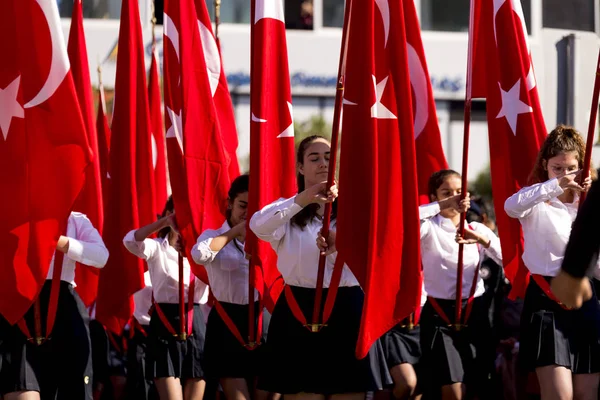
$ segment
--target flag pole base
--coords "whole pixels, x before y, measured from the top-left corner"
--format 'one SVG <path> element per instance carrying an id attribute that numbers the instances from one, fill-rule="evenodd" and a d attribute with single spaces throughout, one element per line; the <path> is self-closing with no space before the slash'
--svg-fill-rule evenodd
<path id="1" fill-rule="evenodd" d="M 469 326 L 466 324 L 452 324 L 448 326 L 452 327 L 455 331 L 457 331 L 458 332 L 463 330 Z"/>
<path id="2" fill-rule="evenodd" d="M 184 332 L 174 335 L 177 339 L 177 340 L 182 341 L 186 341 L 188 337 L 187 333 L 185 332 Z"/>

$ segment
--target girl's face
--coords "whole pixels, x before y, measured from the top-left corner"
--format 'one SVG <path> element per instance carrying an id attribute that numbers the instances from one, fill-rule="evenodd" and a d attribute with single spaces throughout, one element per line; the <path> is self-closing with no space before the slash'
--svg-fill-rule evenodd
<path id="1" fill-rule="evenodd" d="M 564 174 L 577 171 L 579 168 L 579 163 L 576 152 L 573 151 L 569 152 L 565 152 L 555 156 L 546 161 L 544 159 L 544 167 L 548 173 L 548 178 L 551 179 L 559 177 L 564 175 Z"/>
<path id="2" fill-rule="evenodd" d="M 248 203 L 248 192 L 238 193 L 232 203 L 230 199 L 231 213 L 231 221 L 232 226 L 235 226 L 242 222 L 246 220 Z"/>
<path id="3" fill-rule="evenodd" d="M 444 179 L 443 183 L 437 188 L 435 196 L 431 196 L 433 201 L 438 201 L 442 200 L 461 194 L 462 183 L 460 177 L 456 175 L 450 175 Z M 452 208 L 448 208 L 441 211 L 440 213 L 443 217 L 448 218 L 454 217 L 459 214 L 458 210 Z"/>
<path id="4" fill-rule="evenodd" d="M 327 180 L 330 154 L 330 145 L 327 140 L 320 138 L 313 141 L 305 150 L 302 164 L 298 164 L 298 170 L 304 177 L 307 188 L 314 185 Z"/>

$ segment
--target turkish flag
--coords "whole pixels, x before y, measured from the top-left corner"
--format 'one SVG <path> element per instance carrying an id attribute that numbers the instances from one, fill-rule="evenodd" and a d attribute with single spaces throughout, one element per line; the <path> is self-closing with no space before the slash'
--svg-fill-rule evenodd
<path id="1" fill-rule="evenodd" d="M 540 148 L 547 134 L 537 91 L 523 11 L 519 0 L 506 1 L 476 0 L 473 33 L 473 98 L 482 97 L 487 99 L 487 114 L 490 150 L 492 186 L 497 225 L 501 242 L 505 272 L 512 285 L 511 297 L 523 297 L 528 281 L 528 272 L 522 261 L 523 237 L 519 220 L 510 218 L 504 211 L 504 203 L 506 199 L 528 183 L 528 177 L 533 167 Z"/>
<path id="2" fill-rule="evenodd" d="M 281 197 L 289 198 L 296 194 L 294 136 L 292 113 L 291 95 L 283 5 L 281 0 L 251 0 L 251 78 L 250 179 L 248 215 L 252 215 L 258 210 Z M 255 279 L 254 286 L 263 296 L 264 304 L 271 310 L 283 288 L 283 280 L 276 266 L 277 256 L 268 242 L 258 240 L 248 227 L 245 245 L 246 252 L 252 256 L 250 264 L 255 267 Z"/>
<path id="3" fill-rule="evenodd" d="M 94 107 L 92 97 L 92 90 L 83 23 L 82 0 L 74 0 L 71 23 L 67 49 L 71 65 L 71 70 L 87 134 L 88 141 L 94 156 L 93 162 L 89 165 L 86 171 L 86 179 L 84 187 L 73 209 L 86 214 L 99 233 L 103 233 L 104 216 L 100 169 L 98 153 L 98 141 L 94 116 Z M 97 293 L 99 269 L 83 265 L 78 263 L 75 274 L 76 290 L 87 307 L 95 301 Z"/>
<path id="4" fill-rule="evenodd" d="M 237 156 L 238 138 L 235 120 L 234 110 L 227 82 L 227 78 L 223 66 L 221 54 L 220 42 L 217 37 L 213 42 L 214 35 L 212 31 L 212 25 L 205 0 L 195 0 L 196 11 L 198 18 L 205 60 L 209 74 L 211 85 L 211 91 L 216 84 L 216 89 L 213 90 L 213 96 L 223 142 L 228 159 L 228 168 L 230 180 L 234 180 L 240 174 L 239 164 Z"/>
<path id="5" fill-rule="evenodd" d="M 167 148 L 170 178 L 177 221 L 189 261 L 191 248 L 204 230 L 219 228 L 225 219 L 225 212 L 230 181 L 227 158 L 220 130 L 213 96 L 215 92 L 219 75 L 212 75 L 211 70 L 212 66 L 206 63 L 205 47 L 216 48 L 212 34 L 200 33 L 207 28 L 198 21 L 193 0 L 167 0 L 165 4 L 164 42 L 164 53 L 165 113 L 167 117 Z M 204 267 L 191 263 L 191 267 L 195 275 L 204 281 L 209 282 Z"/>
<path id="6" fill-rule="evenodd" d="M 163 126 L 162 109 L 160 83 L 158 69 L 159 64 L 157 51 L 153 43 L 152 57 L 150 69 L 148 94 L 152 127 L 152 160 L 154 171 L 154 195 L 155 215 L 161 215 L 168 198 L 167 185 L 166 145 Z"/>
<path id="7" fill-rule="evenodd" d="M 346 263 L 359 281 L 365 293 L 361 326 L 356 351 L 357 358 L 365 357 L 374 341 L 415 310 L 420 303 L 421 288 L 419 284 L 421 275 L 418 204 L 418 192 L 411 88 L 403 3 L 398 1 L 354 1 L 346 3 L 350 7 L 349 20 L 339 177 L 340 187 L 336 242 L 338 260 Z"/>
<path id="8" fill-rule="evenodd" d="M 110 254 L 109 261 L 100 274 L 96 318 L 110 331 L 119 335 L 133 314 L 133 294 L 144 287 L 144 277 L 145 263 L 125 249 L 122 243 L 123 238 L 129 231 L 151 223 L 156 220 L 154 201 L 154 182 L 151 143 L 151 126 L 144 59 L 144 50 L 138 4 L 138 0 L 123 0 L 122 5 L 118 47 L 114 111 L 111 140 L 109 173 L 110 177 L 110 200 L 106 210 L 107 219 L 104 238 Z"/>
<path id="9" fill-rule="evenodd" d="M 32 305 L 46 279 L 48 270 L 59 236 L 65 232 L 69 215 L 85 181 L 85 172 L 93 157 L 86 136 L 86 131 L 72 77 L 56 1 L 52 0 L 3 0 L 0 19 L 0 54 L 4 55 L 0 66 L 0 179 L 0 202 L 3 212 L 0 217 L 0 313 L 12 324 L 16 323 Z"/>
<path id="10" fill-rule="evenodd" d="M 429 75 L 421 36 L 421 32 L 414 1 L 402 1 L 404 14 L 410 79 L 412 87 L 413 111 L 419 194 L 421 205 L 431 202 L 428 195 L 428 182 L 431 175 L 436 172 L 448 168 L 442 145 L 440 132 L 431 82 Z"/>

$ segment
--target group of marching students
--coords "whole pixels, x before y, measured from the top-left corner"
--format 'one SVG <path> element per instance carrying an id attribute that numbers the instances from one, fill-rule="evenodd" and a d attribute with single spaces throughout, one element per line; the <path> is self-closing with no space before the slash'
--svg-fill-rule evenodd
<path id="1" fill-rule="evenodd" d="M 131 253 L 147 262 L 146 287 L 135 295 L 135 314 L 122 338 L 106 332 L 95 320 L 93 309 L 86 309 L 74 289 L 74 273 L 76 262 L 102 269 L 109 255 L 100 236 L 85 215 L 73 211 L 69 218 L 67 235 L 61 237 L 37 306 L 32 306 L 24 318 L 31 331 L 40 320 L 43 328 L 48 306 L 54 259 L 63 261 L 56 321 L 49 340 L 43 344 L 31 343 L 19 327 L 0 320 L 0 393 L 4 399 L 95 399 L 119 397 L 129 399 L 196 399 L 220 397 L 227 400 L 276 399 L 282 396 L 295 400 L 361 400 L 366 397 L 443 399 L 494 398 L 492 394 L 479 391 L 478 381 L 487 379 L 481 358 L 487 356 L 486 341 L 493 335 L 481 264 L 490 261 L 502 266 L 502 252 L 498 235 L 482 222 L 465 222 L 464 235 L 458 235 L 461 216 L 472 206 L 469 195 L 461 196 L 461 177 L 455 170 L 436 171 L 429 180 L 429 203 L 419 207 L 423 284 L 422 307 L 375 342 L 365 359 L 354 358 L 365 294 L 350 269 L 344 265 L 335 304 L 326 327 L 314 334 L 296 319 L 298 309 L 307 317 L 312 313 L 320 254 L 326 255 L 325 298 L 335 260 L 337 186 L 326 187 L 331 143 L 321 136 L 304 138 L 297 151 L 298 195 L 276 200 L 252 215 L 247 215 L 249 175 L 241 175 L 232 182 L 226 221 L 219 229 L 203 231 L 192 250 L 193 262 L 206 267 L 212 293 L 220 306 L 207 308 L 208 286 L 191 273 L 190 260 L 184 259 L 185 300 L 191 326 L 190 335 L 173 335 L 180 325 L 179 300 L 179 256 L 182 251 L 171 198 L 158 221 L 127 233 L 122 242 Z M 581 135 L 571 127 L 559 126 L 546 137 L 531 175 L 531 183 L 506 200 L 504 210 L 497 210 L 520 220 L 524 235 L 523 260 L 532 276 L 524 300 L 518 345 L 519 373 L 536 375 L 542 399 L 597 399 L 600 377 L 599 310 L 593 290 L 580 308 L 569 308 L 555 297 L 549 283 L 558 274 L 577 213 L 580 193 L 590 191 L 593 176 L 581 180 L 585 148 Z M 262 345 L 249 349 L 237 340 L 229 326 L 232 321 L 243 337 L 248 337 L 249 295 L 258 300 L 258 292 L 249 293 L 249 263 L 244 251 L 247 220 L 256 237 L 270 243 L 277 255 L 277 265 L 287 287 L 266 319 Z M 460 244 L 465 245 L 461 321 L 455 321 L 457 265 Z M 331 228 L 327 239 L 321 235 L 323 204 L 333 203 Z M 255 325 L 262 321 L 256 300 Z"/>

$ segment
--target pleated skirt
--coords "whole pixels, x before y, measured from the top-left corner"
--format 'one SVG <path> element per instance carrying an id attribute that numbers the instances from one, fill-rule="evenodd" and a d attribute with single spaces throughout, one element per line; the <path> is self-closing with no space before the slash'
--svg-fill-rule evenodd
<path id="1" fill-rule="evenodd" d="M 152 313 L 147 341 L 146 364 L 147 378 L 152 380 L 156 378 L 174 377 L 179 378 L 183 381 L 193 378 L 204 378 L 204 348 L 206 328 L 200 305 L 194 304 L 192 333 L 185 341 L 181 341 L 172 335 L 160 319 L 156 310 Z M 160 303 L 159 306 L 175 331 L 179 331 L 179 304 Z"/>
<path id="2" fill-rule="evenodd" d="M 600 347 L 598 343 L 599 333 L 598 324 L 600 317 L 598 302 L 595 292 L 592 298 L 583 304 L 582 308 L 575 310 L 566 310 L 545 295 L 541 288 L 531 279 L 526 292 L 521 320 L 521 330 L 519 360 L 520 366 L 526 371 L 530 372 L 540 367 L 555 365 L 566 367 L 576 374 L 586 374 L 600 372 Z"/>
<path id="3" fill-rule="evenodd" d="M 364 296 L 362 289 L 357 286 L 339 288 L 331 316 L 326 326 L 318 333 L 311 332 L 294 317 L 284 294 L 279 297 L 271 318 L 265 352 L 264 366 L 259 379 L 259 388 L 267 391 L 284 394 L 313 393 L 326 395 L 364 392 L 382 389 L 392 384 L 381 343 L 378 339 L 365 359 L 356 359 L 355 352 L 359 332 Z M 316 289 L 290 286 L 293 294 L 301 310 L 310 322 Z M 323 290 L 323 305 L 327 296 L 328 289 Z"/>

